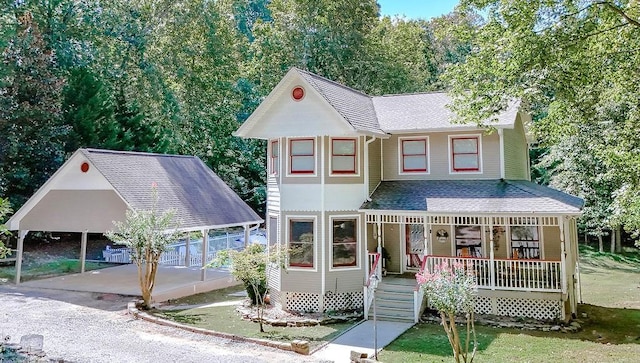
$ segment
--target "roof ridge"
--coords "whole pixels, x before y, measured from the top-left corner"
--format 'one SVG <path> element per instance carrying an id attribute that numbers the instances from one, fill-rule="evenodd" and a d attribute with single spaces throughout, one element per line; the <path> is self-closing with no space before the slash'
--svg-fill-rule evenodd
<path id="1" fill-rule="evenodd" d="M 411 96 L 420 95 L 442 94 L 444 94 L 448 96 L 450 96 L 448 91 L 444 90 L 440 90 L 436 91 L 415 92 L 405 93 L 385 94 L 378 96 L 372 96 L 373 99 L 389 97 Z"/>
<path id="2" fill-rule="evenodd" d="M 327 82 L 340 88 L 341 88 L 357 93 L 370 99 L 374 98 L 373 97 L 365 93 L 364 92 L 353 88 L 332 80 L 325 77 L 312 72 L 295 67 L 292 67 L 295 69 L 300 72 L 307 74 L 313 78 L 317 78 Z"/>
<path id="3" fill-rule="evenodd" d="M 146 152 L 130 151 L 116 150 L 103 149 L 87 148 L 81 148 L 80 150 L 90 153 L 98 153 L 120 155 L 129 155 L 146 156 L 161 157 L 184 158 L 197 158 L 197 156 L 191 155 L 167 154 L 156 153 Z"/>

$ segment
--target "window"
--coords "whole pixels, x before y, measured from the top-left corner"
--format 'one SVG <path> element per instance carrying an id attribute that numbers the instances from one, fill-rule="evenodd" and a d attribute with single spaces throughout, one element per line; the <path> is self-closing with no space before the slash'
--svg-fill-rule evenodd
<path id="1" fill-rule="evenodd" d="M 356 266 L 357 262 L 357 219 L 353 218 L 351 219 L 333 219 L 333 241 L 332 248 L 333 252 L 332 267 L 343 267 Z"/>
<path id="2" fill-rule="evenodd" d="M 315 143 L 314 139 L 296 139 L 294 140 L 290 140 L 290 172 L 293 174 L 313 174 L 315 171 L 315 157 L 314 153 L 315 147 Z"/>
<path id="3" fill-rule="evenodd" d="M 427 138 L 422 138 L 418 139 L 400 139 L 401 172 L 406 173 L 424 173 L 428 172 L 428 161 L 427 156 L 428 142 Z"/>
<path id="4" fill-rule="evenodd" d="M 275 140 L 271 142 L 270 158 L 269 169 L 270 174 L 274 175 L 278 173 L 279 163 L 279 141 Z"/>
<path id="5" fill-rule="evenodd" d="M 289 265 L 295 267 L 314 267 L 314 219 L 292 219 L 288 222 L 290 223 L 289 238 L 289 248 L 291 249 L 289 259 Z"/>
<path id="6" fill-rule="evenodd" d="M 461 172 L 480 171 L 479 144 L 479 136 L 467 136 L 463 137 L 451 137 L 452 167 L 453 172 Z"/>
<path id="7" fill-rule="evenodd" d="M 481 226 L 469 226 L 461 225 L 455 227 L 455 240 L 456 256 L 465 257 L 482 257 L 482 251 Z"/>
<path id="8" fill-rule="evenodd" d="M 539 235 L 537 226 L 511 226 L 511 256 L 516 259 L 541 259 Z"/>
<path id="9" fill-rule="evenodd" d="M 278 243 L 278 217 L 276 216 L 269 216 L 268 235 L 269 246 L 270 248 L 274 248 Z"/>
<path id="10" fill-rule="evenodd" d="M 332 139 L 331 172 L 335 174 L 356 174 L 356 139 Z"/>

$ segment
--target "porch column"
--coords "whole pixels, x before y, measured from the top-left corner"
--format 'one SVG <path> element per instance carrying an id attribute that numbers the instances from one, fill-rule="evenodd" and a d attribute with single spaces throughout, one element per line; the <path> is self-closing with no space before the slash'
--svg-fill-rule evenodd
<path id="1" fill-rule="evenodd" d="M 250 232 L 249 225 L 245 225 L 243 226 L 244 230 L 244 246 L 245 248 L 249 246 L 249 242 Z"/>
<path id="2" fill-rule="evenodd" d="M 15 266 L 16 270 L 15 283 L 17 284 L 15 285 L 20 284 L 21 273 L 21 269 L 23 256 L 23 247 L 24 239 L 26 235 L 28 232 L 28 230 L 19 230 L 18 232 L 17 251 L 17 257 Z"/>
<path id="3" fill-rule="evenodd" d="M 424 256 L 425 256 L 431 253 L 431 242 L 430 244 L 431 235 L 430 231 L 431 227 L 427 216 L 424 219 L 424 224 L 423 235 L 424 239 L 423 244 L 423 252 L 422 256 L 424 261 Z"/>
<path id="4" fill-rule="evenodd" d="M 86 258 L 87 242 L 88 231 L 86 230 L 82 232 L 81 239 L 80 263 L 81 265 L 80 273 L 84 273 L 85 271 Z"/>
<path id="5" fill-rule="evenodd" d="M 190 232 L 187 232 L 185 243 L 185 249 L 186 247 L 185 253 L 185 257 L 184 266 L 189 267 L 190 267 L 190 257 L 191 259 L 190 252 Z"/>
<path id="6" fill-rule="evenodd" d="M 563 217 L 559 217 L 559 222 L 558 224 L 560 229 L 561 261 L 561 285 L 562 293 L 566 295 L 567 289 L 567 281 L 566 276 L 567 272 L 566 265 L 565 231 L 566 230 L 565 225 L 565 220 Z"/>
<path id="7" fill-rule="evenodd" d="M 377 224 L 376 222 L 377 232 L 376 230 L 377 238 L 377 253 L 378 253 L 382 254 L 381 237 L 381 228 L 382 225 L 379 221 Z"/>
<path id="8" fill-rule="evenodd" d="M 203 237 L 202 248 L 201 272 L 201 281 L 205 281 L 206 277 L 206 270 L 205 266 L 207 265 L 207 259 L 206 261 L 208 250 L 208 234 L 209 230 L 207 229 L 203 229 L 202 232 Z"/>
<path id="9" fill-rule="evenodd" d="M 490 263 L 489 267 L 490 271 L 490 285 L 492 290 L 495 290 L 495 274 L 494 251 L 494 244 L 493 223 L 493 219 L 494 218 L 490 217 L 489 227 L 490 247 L 490 253 L 489 255 L 490 259 Z"/>

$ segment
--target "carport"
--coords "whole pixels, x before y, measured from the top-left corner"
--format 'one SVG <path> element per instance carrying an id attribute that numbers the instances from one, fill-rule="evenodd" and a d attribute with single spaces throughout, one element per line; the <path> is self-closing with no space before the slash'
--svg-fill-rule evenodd
<path id="1" fill-rule="evenodd" d="M 152 185 L 156 186 L 158 197 L 156 209 L 160 211 L 173 210 L 179 231 L 188 232 L 201 231 L 203 236 L 208 236 L 210 230 L 238 227 L 244 227 L 245 241 L 249 240 L 249 231 L 264 221 L 212 171 L 198 157 L 89 149 L 79 149 L 54 174 L 6 223 L 8 230 L 17 231 L 16 285 L 20 283 L 24 239 L 29 231 L 60 232 L 81 232 L 80 253 L 81 275 L 85 273 L 85 265 L 88 233 L 103 233 L 114 228 L 113 221 L 124 221 L 127 210 L 147 210 L 152 208 Z M 207 272 L 205 268 L 208 238 L 203 238 L 202 249 L 202 265 L 198 272 L 200 282 L 205 282 Z"/>

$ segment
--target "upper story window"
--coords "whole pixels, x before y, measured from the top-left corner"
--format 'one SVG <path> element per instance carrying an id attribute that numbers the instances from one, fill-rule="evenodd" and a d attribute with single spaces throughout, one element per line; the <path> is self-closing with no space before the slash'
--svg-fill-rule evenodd
<path id="1" fill-rule="evenodd" d="M 289 265 L 295 267 L 314 268 L 314 245 L 315 241 L 314 232 L 314 219 L 297 218 L 289 220 L 289 246 L 290 250 L 289 255 Z"/>
<path id="2" fill-rule="evenodd" d="M 311 138 L 308 139 L 294 139 L 290 140 L 290 147 L 289 151 L 290 155 L 290 174 L 315 174 L 315 140 Z"/>
<path id="3" fill-rule="evenodd" d="M 451 157 L 451 166 L 452 172 L 479 172 L 481 168 L 480 157 L 481 152 L 480 149 L 480 135 L 462 135 L 460 136 L 450 137 Z"/>
<path id="4" fill-rule="evenodd" d="M 331 173 L 336 174 L 357 174 L 357 146 L 356 139 L 331 139 Z"/>
<path id="5" fill-rule="evenodd" d="M 428 173 L 428 137 L 422 137 L 420 138 L 403 138 L 399 139 L 400 171 L 402 173 Z"/>
<path id="6" fill-rule="evenodd" d="M 278 140 L 275 140 L 270 142 L 270 152 L 269 173 L 273 175 L 277 174 L 278 173 L 279 163 L 279 144 Z"/>

